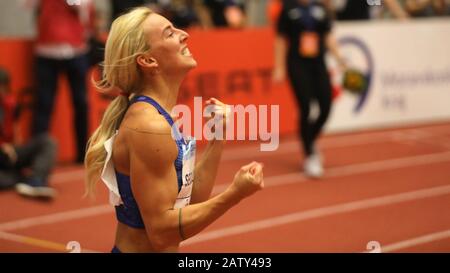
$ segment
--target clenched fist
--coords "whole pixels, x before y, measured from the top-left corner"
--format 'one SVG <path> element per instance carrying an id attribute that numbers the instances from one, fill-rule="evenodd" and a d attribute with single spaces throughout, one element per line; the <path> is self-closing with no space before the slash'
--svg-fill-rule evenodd
<path id="1" fill-rule="evenodd" d="M 230 187 L 239 198 L 242 199 L 247 197 L 264 188 L 263 171 L 263 164 L 261 163 L 253 162 L 249 164 L 242 167 L 235 175 L 233 182 Z"/>

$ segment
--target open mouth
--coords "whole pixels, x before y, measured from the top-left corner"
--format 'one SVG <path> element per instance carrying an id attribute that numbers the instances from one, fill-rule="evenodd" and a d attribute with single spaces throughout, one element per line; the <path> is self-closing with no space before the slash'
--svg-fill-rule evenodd
<path id="1" fill-rule="evenodd" d="M 192 55 L 187 46 L 181 51 L 181 54 L 184 56 L 192 56 Z"/>

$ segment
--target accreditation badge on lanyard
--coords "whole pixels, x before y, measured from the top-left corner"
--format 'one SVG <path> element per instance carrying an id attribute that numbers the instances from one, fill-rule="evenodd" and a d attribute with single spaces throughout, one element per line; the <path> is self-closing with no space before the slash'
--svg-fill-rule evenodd
<path id="1" fill-rule="evenodd" d="M 193 184 L 194 180 L 195 156 L 196 150 L 196 142 L 195 138 L 191 137 L 186 137 L 185 142 L 182 146 L 183 157 L 182 178 L 182 186 L 177 198 L 176 202 L 174 207 L 175 209 L 184 207 L 189 205 L 191 197 Z"/>
<path id="2" fill-rule="evenodd" d="M 317 33 L 313 32 L 302 32 L 299 39 L 299 52 L 300 56 L 307 58 L 314 58 L 318 56 L 319 52 L 319 37 Z"/>
<path id="3" fill-rule="evenodd" d="M 319 34 L 315 31 L 317 26 L 317 19 L 316 17 L 317 9 L 311 6 L 309 6 L 303 10 L 303 15 L 301 19 L 303 25 L 306 31 L 301 32 L 299 38 L 299 52 L 300 56 L 307 58 L 314 58 L 318 56 L 320 48 L 319 47 Z"/>

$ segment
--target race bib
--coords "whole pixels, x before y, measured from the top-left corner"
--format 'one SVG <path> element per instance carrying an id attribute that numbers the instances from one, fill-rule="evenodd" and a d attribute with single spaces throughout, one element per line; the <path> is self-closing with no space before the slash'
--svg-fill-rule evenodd
<path id="1" fill-rule="evenodd" d="M 183 156 L 182 179 L 182 187 L 179 193 L 174 207 L 175 209 L 184 207 L 189 205 L 191 197 L 193 184 L 194 180 L 195 156 L 196 150 L 196 142 L 195 138 L 189 137 L 185 139 L 187 143 L 182 145 L 183 149 Z"/>
<path id="2" fill-rule="evenodd" d="M 299 52 L 300 56 L 308 58 L 313 58 L 318 56 L 319 52 L 319 37 L 317 33 L 311 32 L 304 32 L 300 35 L 299 46 Z"/>

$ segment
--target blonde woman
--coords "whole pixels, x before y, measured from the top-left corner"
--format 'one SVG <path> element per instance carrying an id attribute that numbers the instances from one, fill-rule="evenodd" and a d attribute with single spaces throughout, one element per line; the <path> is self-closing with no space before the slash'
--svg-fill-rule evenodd
<path id="1" fill-rule="evenodd" d="M 111 202 L 115 205 L 118 222 L 113 252 L 177 252 L 180 242 L 197 234 L 244 198 L 263 188 L 263 178 L 262 165 L 254 162 L 242 167 L 236 174 L 232 183 L 224 192 L 210 198 L 224 143 L 219 140 L 211 141 L 206 148 L 203 157 L 195 165 L 195 140 L 184 137 L 177 140 L 180 133 L 173 124 L 173 120 L 169 113 L 176 103 L 179 87 L 187 72 L 198 65 L 187 47 L 188 34 L 176 28 L 165 18 L 146 8 L 137 8 L 115 20 L 106 44 L 103 78 L 98 86 L 107 91 L 115 89 L 121 90 L 122 95 L 113 100 L 105 112 L 102 122 L 89 141 L 85 162 L 87 173 L 87 193 L 92 194 L 98 180 L 104 180 L 110 191 Z M 222 103 L 213 99 L 207 102 L 222 107 Z"/>

